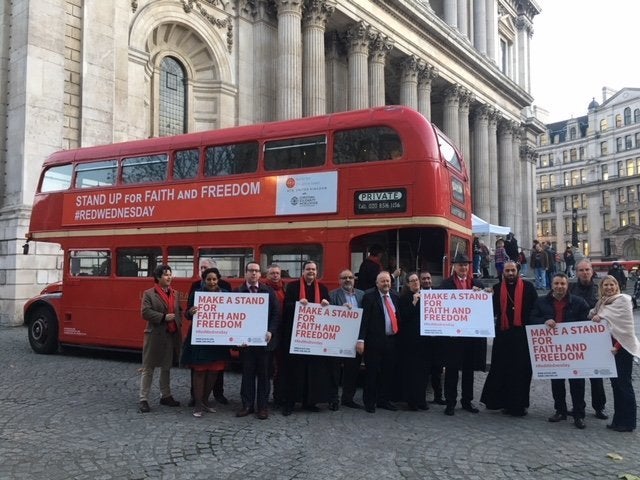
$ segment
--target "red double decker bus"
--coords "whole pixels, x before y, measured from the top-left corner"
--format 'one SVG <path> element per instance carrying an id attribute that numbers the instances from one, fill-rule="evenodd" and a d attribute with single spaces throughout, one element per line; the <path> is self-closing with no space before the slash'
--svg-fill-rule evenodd
<path id="1" fill-rule="evenodd" d="M 461 156 L 451 142 L 419 113 L 405 107 L 385 107 L 336 114 L 56 152 L 44 162 L 36 193 L 27 240 L 60 244 L 64 256 L 62 282 L 49 286 L 25 304 L 24 317 L 32 349 L 40 353 L 53 353 L 61 344 L 123 349 L 141 349 L 144 328 L 139 313 L 141 292 L 148 287 L 154 267 L 165 262 L 173 268 L 175 288 L 185 294 L 197 276 L 200 257 L 215 259 L 223 277 L 235 286 L 242 281 L 246 262 L 256 259 L 264 269 L 274 262 L 281 266 L 284 277 L 299 277 L 303 261 L 311 259 L 318 263 L 320 280 L 334 288 L 339 272 L 347 267 L 356 270 L 372 244 L 382 245 L 404 270 L 427 269 L 437 278 L 449 269 L 449 261 L 455 253 L 469 251 L 471 228 L 469 177 Z"/>

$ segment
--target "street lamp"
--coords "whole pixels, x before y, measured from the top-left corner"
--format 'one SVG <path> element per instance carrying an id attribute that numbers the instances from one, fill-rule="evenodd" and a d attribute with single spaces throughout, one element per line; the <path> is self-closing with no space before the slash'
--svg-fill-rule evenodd
<path id="1" fill-rule="evenodd" d="M 578 241 L 577 222 L 578 214 L 576 208 L 573 208 L 572 213 L 572 246 L 575 248 L 579 247 L 578 246 Z"/>

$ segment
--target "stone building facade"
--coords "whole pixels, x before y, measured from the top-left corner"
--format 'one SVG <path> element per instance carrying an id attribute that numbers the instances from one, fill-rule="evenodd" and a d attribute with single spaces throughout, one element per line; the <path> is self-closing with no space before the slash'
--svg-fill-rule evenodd
<path id="1" fill-rule="evenodd" d="M 575 209 L 580 252 L 595 260 L 640 259 L 640 88 L 624 88 L 616 92 L 603 88 L 602 104 L 594 99 L 588 106 L 587 115 L 547 125 L 546 132 L 540 136 L 537 171 L 537 239 L 553 242 L 561 252 L 566 245 L 572 243 L 572 216 Z"/>
<path id="2" fill-rule="evenodd" d="M 415 108 L 439 126 L 461 149 L 470 166 L 475 214 L 490 222 L 510 226 L 522 238 L 532 238 L 535 221 L 535 140 L 545 127 L 532 115 L 530 56 L 534 17 L 541 11 L 534 0 L 131 0 L 103 1 L 67 0 L 0 1 L 0 96 L 2 193 L 0 211 L 0 324 L 20 324 L 22 302 L 59 276 L 60 250 L 52 245 L 32 244 L 30 256 L 21 255 L 30 209 L 43 158 L 56 150 L 384 105 L 403 104 Z M 176 90 L 182 100 L 175 105 Z"/>

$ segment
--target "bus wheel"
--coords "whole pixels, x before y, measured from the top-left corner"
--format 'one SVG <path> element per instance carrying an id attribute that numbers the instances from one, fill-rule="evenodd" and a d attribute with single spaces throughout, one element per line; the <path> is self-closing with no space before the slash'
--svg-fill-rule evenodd
<path id="1" fill-rule="evenodd" d="M 58 322 L 53 312 L 49 308 L 41 307 L 35 310 L 31 316 L 31 320 L 28 327 L 28 336 L 30 345 L 35 352 L 41 354 L 50 354 L 55 352 L 58 347 Z"/>

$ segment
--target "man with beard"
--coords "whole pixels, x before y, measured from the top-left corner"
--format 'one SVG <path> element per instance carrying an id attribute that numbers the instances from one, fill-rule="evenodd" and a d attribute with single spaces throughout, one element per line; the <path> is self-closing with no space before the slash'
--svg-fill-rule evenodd
<path id="1" fill-rule="evenodd" d="M 294 323 L 294 315 L 297 301 L 304 305 L 315 303 L 325 306 L 329 305 L 329 293 L 326 286 L 317 281 L 317 264 L 313 261 L 306 261 L 303 266 L 302 275 L 298 281 L 293 281 L 287 285 L 285 294 L 283 322 L 283 346 L 286 350 L 285 356 L 283 376 L 285 398 L 282 412 L 284 416 L 291 415 L 296 402 L 301 402 L 305 410 L 312 412 L 318 412 L 317 403 L 329 403 L 335 373 L 335 360 L 331 357 L 289 353 Z"/>
<path id="2" fill-rule="evenodd" d="M 598 287 L 593 281 L 593 271 L 591 263 L 587 260 L 581 260 L 576 267 L 576 271 L 578 282 L 570 284 L 570 293 L 584 299 L 588 305 L 590 309 L 594 308 L 599 298 Z M 604 420 L 608 419 L 608 415 L 604 411 L 606 403 L 606 397 L 602 378 L 590 378 L 591 396 L 592 406 L 595 411 L 595 417 Z"/>
<path id="3" fill-rule="evenodd" d="M 523 416 L 527 414 L 532 373 L 525 326 L 529 323 L 530 314 L 538 297 L 535 286 L 519 277 L 517 265 L 513 259 L 504 263 L 503 281 L 493 286 L 493 306 L 496 334 L 493 345 L 490 370 L 486 379 L 480 401 L 490 410 L 503 409 L 505 414 L 516 416 Z"/>
<path id="4" fill-rule="evenodd" d="M 545 325 L 551 330 L 561 323 L 588 321 L 589 307 L 583 299 L 569 293 L 568 278 L 564 273 L 557 273 L 552 277 L 551 291 L 546 295 L 537 299 L 531 314 L 531 324 Z M 585 389 L 585 382 L 584 378 L 569 379 L 570 392 L 573 406 L 574 425 L 580 430 L 586 427 L 584 420 L 585 414 L 585 403 L 584 399 Z M 568 413 L 566 399 L 566 384 L 565 379 L 552 379 L 551 383 L 555 412 L 547 421 L 554 423 L 566 420 Z"/>

